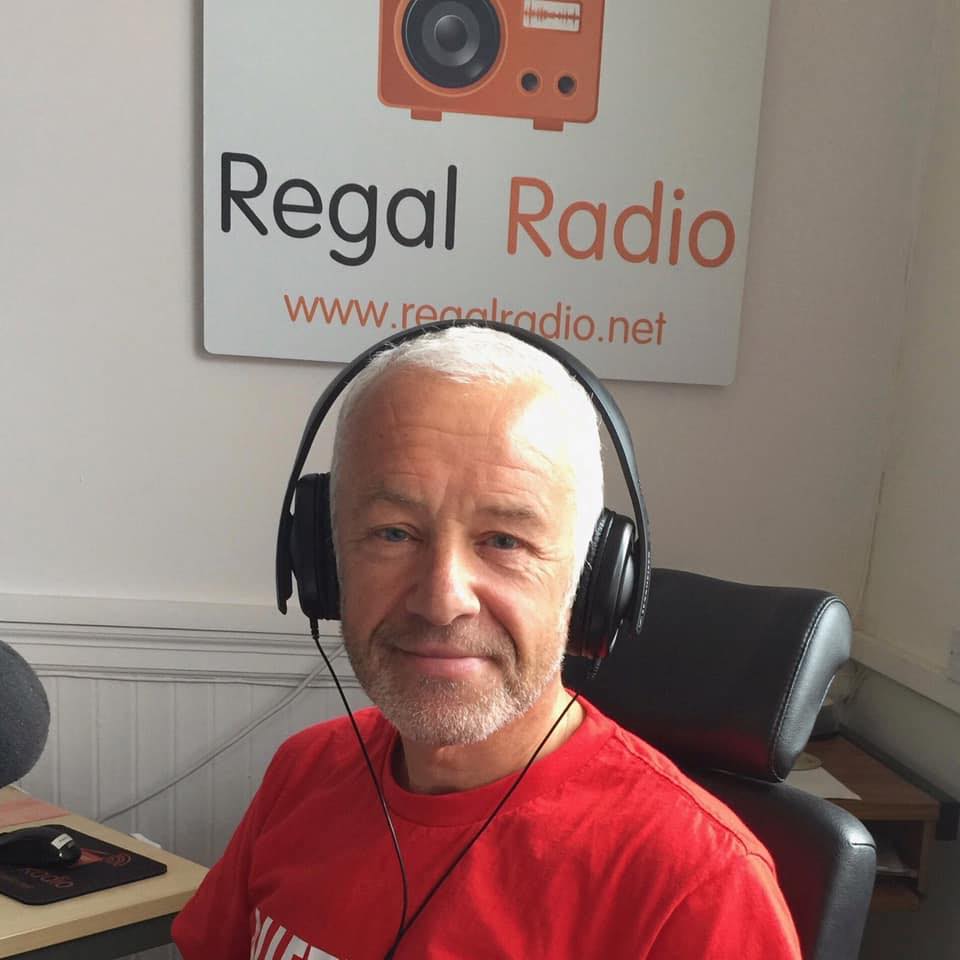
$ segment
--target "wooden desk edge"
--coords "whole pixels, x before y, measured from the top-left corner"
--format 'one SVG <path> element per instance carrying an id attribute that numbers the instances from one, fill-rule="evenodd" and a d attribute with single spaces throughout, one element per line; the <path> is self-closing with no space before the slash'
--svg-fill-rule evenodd
<path id="1" fill-rule="evenodd" d="M 68 814 L 37 820 L 23 826 L 51 823 L 59 823 L 134 851 L 166 864 L 168 869 L 164 874 L 53 904 L 35 906 L 25 905 L 6 897 L 0 897 L 0 917 L 5 917 L 5 923 L 0 925 L 0 959 L 28 951 L 179 912 L 208 872 L 203 866 L 76 814 Z M 11 931 L 8 920 L 15 916 L 21 922 Z M 59 914 L 58 922 L 51 924 L 49 919 L 54 910 Z"/>
<path id="2" fill-rule="evenodd" d="M 810 741 L 804 750 L 821 759 L 824 769 L 860 796 L 860 800 L 833 798 L 827 798 L 863 821 L 937 821 L 940 816 L 940 802 L 905 779 L 852 741 L 841 735 L 830 740 Z M 877 790 L 873 784 L 866 783 L 836 757 L 840 752 L 852 763 L 875 773 L 881 770 L 881 775 L 888 783 L 895 782 L 897 792 L 903 795 L 902 799 L 890 800 L 877 797 Z"/>
<path id="3" fill-rule="evenodd" d="M 873 911 L 916 910 L 927 888 L 930 851 L 941 814 L 941 802 L 854 742 L 842 736 L 828 741 L 816 741 L 808 744 L 807 751 L 820 757 L 826 770 L 851 789 L 861 795 L 860 800 L 829 798 L 831 802 L 853 814 L 875 833 L 885 824 L 895 824 L 902 843 L 906 843 L 915 859 L 909 861 L 918 870 L 915 880 L 877 876 L 871 906 Z M 918 826 L 923 831 L 918 836 L 915 831 Z"/>

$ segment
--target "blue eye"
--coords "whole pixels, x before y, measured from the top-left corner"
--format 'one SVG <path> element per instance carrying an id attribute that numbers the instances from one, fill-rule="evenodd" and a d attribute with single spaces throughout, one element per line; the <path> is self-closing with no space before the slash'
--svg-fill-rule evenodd
<path id="1" fill-rule="evenodd" d="M 404 542 L 409 539 L 409 535 L 404 529 L 393 527 L 389 527 L 378 531 L 377 535 L 388 542 L 393 543 L 399 543 Z"/>
<path id="2" fill-rule="evenodd" d="M 490 536 L 487 541 L 489 544 L 499 550 L 513 550 L 520 546 L 520 542 L 517 538 L 507 534 L 499 533 Z"/>

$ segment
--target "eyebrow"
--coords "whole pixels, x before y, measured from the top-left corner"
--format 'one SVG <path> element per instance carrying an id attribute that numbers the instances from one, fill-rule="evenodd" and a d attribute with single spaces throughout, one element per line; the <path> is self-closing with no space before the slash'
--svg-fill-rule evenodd
<path id="1" fill-rule="evenodd" d="M 477 513 L 489 515 L 497 519 L 515 522 L 531 522 L 543 525 L 544 518 L 541 512 L 529 506 L 490 503 L 479 505 Z M 426 509 L 426 502 L 393 489 L 379 485 L 371 490 L 361 501 L 364 507 L 380 502 L 385 502 L 404 507 L 422 510 Z"/>

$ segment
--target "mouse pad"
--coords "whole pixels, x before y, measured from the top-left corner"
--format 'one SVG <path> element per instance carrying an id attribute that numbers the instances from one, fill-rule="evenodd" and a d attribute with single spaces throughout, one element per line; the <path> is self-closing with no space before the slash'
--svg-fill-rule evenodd
<path id="1" fill-rule="evenodd" d="M 0 893 L 25 904 L 36 905 L 53 903 L 162 874 L 167 870 L 166 865 L 147 857 L 67 827 L 58 825 L 65 832 L 70 834 L 81 848 L 81 856 L 74 864 L 39 867 L 9 866 L 0 865 Z"/>

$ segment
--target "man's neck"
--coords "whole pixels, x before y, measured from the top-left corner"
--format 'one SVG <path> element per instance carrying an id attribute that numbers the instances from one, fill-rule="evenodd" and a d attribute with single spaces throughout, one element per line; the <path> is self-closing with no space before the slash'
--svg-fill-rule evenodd
<path id="1" fill-rule="evenodd" d="M 568 705 L 570 697 L 558 680 L 526 714 L 480 743 L 439 747 L 403 740 L 395 765 L 395 773 L 402 786 L 415 793 L 438 794 L 468 790 L 493 782 L 524 767 L 550 728 Z M 538 760 L 560 747 L 573 733 L 583 719 L 584 711 L 579 701 L 569 709 L 538 755 Z"/>

